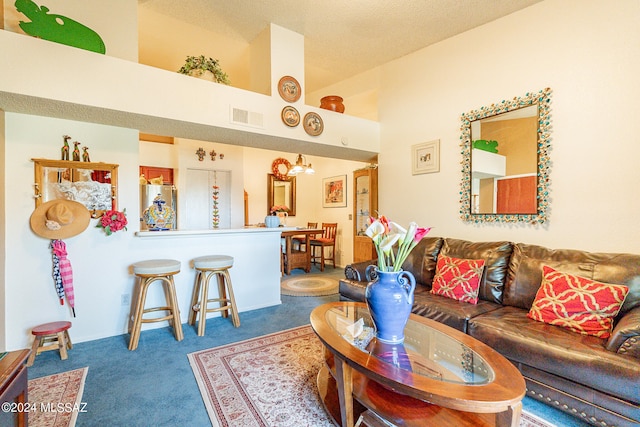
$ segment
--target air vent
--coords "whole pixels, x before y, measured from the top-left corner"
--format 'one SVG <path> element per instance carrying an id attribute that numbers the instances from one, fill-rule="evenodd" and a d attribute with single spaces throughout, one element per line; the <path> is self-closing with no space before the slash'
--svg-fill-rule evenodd
<path id="1" fill-rule="evenodd" d="M 263 113 L 254 112 L 234 107 L 231 107 L 231 115 L 230 120 L 232 124 L 236 124 L 241 125 L 259 128 L 263 128 Z"/>

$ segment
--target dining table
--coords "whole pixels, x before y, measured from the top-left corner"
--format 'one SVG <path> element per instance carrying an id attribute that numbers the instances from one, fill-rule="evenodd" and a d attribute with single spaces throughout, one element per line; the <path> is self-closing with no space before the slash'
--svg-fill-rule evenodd
<path id="1" fill-rule="evenodd" d="M 308 274 L 311 270 L 311 248 L 310 241 L 315 236 L 323 233 L 323 229 L 302 227 L 291 230 L 282 231 L 281 236 L 285 241 L 284 252 L 284 274 L 289 275 L 294 268 L 302 268 Z M 304 243 L 300 245 L 298 249 L 294 249 L 293 244 L 293 238 L 303 237 L 305 238 Z M 302 250 L 303 244 L 305 250 Z"/>

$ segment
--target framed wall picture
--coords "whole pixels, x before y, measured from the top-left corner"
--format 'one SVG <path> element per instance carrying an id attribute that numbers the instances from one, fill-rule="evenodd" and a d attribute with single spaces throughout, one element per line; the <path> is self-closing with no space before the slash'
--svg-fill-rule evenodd
<path id="1" fill-rule="evenodd" d="M 439 172 L 439 151 L 440 139 L 428 142 L 417 144 L 412 146 L 412 175 Z"/>
<path id="2" fill-rule="evenodd" d="M 327 178 L 323 178 L 323 190 L 322 195 L 323 198 L 322 203 L 323 207 L 346 207 L 347 205 L 346 183 L 347 175 L 336 176 Z"/>

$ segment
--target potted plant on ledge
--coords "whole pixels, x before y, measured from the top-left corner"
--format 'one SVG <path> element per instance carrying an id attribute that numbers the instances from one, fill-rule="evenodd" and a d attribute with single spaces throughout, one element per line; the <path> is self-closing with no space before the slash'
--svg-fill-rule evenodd
<path id="1" fill-rule="evenodd" d="M 203 55 L 198 56 L 187 56 L 184 64 L 178 71 L 179 73 L 188 75 L 209 80 L 227 85 L 229 85 L 230 81 L 227 74 L 221 68 L 217 59 L 207 58 Z"/>

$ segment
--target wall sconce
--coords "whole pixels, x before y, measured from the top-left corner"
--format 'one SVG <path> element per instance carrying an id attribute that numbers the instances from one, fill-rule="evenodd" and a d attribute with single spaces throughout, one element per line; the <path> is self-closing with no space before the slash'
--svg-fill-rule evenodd
<path id="1" fill-rule="evenodd" d="M 288 171 L 287 175 L 294 176 L 300 173 L 311 174 L 316 173 L 312 167 L 311 163 L 305 165 L 306 159 L 299 153 L 295 165 Z"/>

